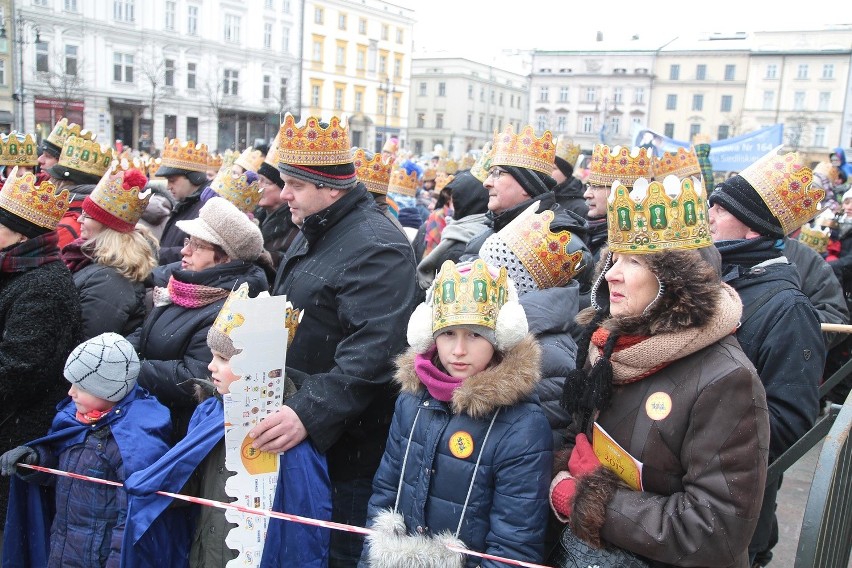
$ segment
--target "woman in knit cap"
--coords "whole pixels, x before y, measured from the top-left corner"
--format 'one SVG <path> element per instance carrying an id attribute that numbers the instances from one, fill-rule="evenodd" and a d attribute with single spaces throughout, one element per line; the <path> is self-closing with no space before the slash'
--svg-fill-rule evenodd
<path id="1" fill-rule="evenodd" d="M 179 221 L 178 228 L 186 233 L 181 261 L 157 268 L 153 273 L 154 292 L 153 299 L 154 307 L 140 328 L 127 338 L 137 350 L 143 363 L 138 382 L 171 409 L 176 441 L 185 435 L 188 422 L 196 403 L 191 379 L 206 376 L 206 367 L 212 357 L 206 341 L 208 331 L 230 291 L 247 281 L 252 296 L 268 289 L 268 282 L 263 269 L 256 262 L 263 252 L 263 239 L 259 229 L 243 212 L 222 197 L 214 197 L 205 203 L 196 219 Z"/>
<path id="2" fill-rule="evenodd" d="M 74 282 L 80 297 L 83 321 L 83 340 L 108 332 L 114 332 L 126 336 L 140 326 L 146 315 L 144 282 L 157 264 L 157 242 L 147 229 L 137 224 L 148 202 L 150 191 L 142 193 L 148 179 L 142 173 L 125 162 L 114 170 L 108 171 L 82 205 L 81 224 L 81 236 L 62 248 L 62 258 L 74 276 Z"/>

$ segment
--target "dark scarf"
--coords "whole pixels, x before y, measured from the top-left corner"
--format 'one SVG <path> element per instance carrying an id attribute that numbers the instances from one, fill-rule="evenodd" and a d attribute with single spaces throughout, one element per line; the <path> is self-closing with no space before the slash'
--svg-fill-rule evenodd
<path id="1" fill-rule="evenodd" d="M 0 272 L 7 273 L 24 272 L 61 259 L 58 247 L 58 235 L 54 230 L 42 235 L 28 239 L 22 243 L 10 246 L 0 252 Z"/>
<path id="2" fill-rule="evenodd" d="M 74 273 L 91 264 L 93 260 L 82 251 L 82 246 L 85 241 L 81 236 L 65 246 L 61 251 L 61 258 L 70 271 Z"/>
<path id="3" fill-rule="evenodd" d="M 759 237 L 752 239 L 719 241 L 714 244 L 722 256 L 722 272 L 725 281 L 731 280 L 727 276 L 734 272 L 734 278 L 749 270 L 754 266 L 763 262 L 781 257 L 782 253 L 783 241 L 772 237 Z"/>

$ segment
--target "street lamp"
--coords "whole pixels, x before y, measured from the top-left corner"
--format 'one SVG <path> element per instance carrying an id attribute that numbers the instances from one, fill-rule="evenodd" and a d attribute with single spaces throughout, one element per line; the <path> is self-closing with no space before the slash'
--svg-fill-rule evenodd
<path id="1" fill-rule="evenodd" d="M 32 28 L 35 32 L 35 42 L 25 39 L 25 22 L 21 16 L 19 11 L 17 17 L 14 18 L 15 34 L 14 42 L 17 46 L 17 52 L 19 67 L 18 85 L 19 85 L 17 92 L 13 94 L 13 99 L 18 102 L 18 116 L 16 121 L 18 130 L 25 133 L 24 88 L 24 46 L 34 43 L 40 43 L 40 31 L 36 25 Z M 0 27 L 0 39 L 7 39 L 7 32 L 5 22 Z"/>
<path id="2" fill-rule="evenodd" d="M 389 138 L 388 127 L 388 122 L 390 95 L 397 93 L 395 86 L 391 82 L 390 77 L 386 75 L 384 82 L 380 84 L 379 90 L 384 91 L 384 114 L 383 131 L 382 136 L 377 145 L 376 152 L 381 152 L 384 144 Z"/>

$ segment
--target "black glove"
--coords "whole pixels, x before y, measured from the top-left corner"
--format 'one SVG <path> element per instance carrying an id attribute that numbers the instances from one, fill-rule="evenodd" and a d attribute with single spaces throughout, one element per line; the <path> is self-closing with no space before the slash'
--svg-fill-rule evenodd
<path id="1" fill-rule="evenodd" d="M 23 464 L 34 465 L 38 463 L 38 455 L 37 451 L 30 447 L 26 446 L 20 446 L 4 453 L 0 458 L 0 475 L 5 476 L 10 476 L 15 474 L 17 464 Z"/>

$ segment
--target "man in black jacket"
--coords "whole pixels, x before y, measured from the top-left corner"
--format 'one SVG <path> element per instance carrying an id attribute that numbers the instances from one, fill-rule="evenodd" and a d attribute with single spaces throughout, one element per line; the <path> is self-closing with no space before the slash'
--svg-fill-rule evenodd
<path id="1" fill-rule="evenodd" d="M 281 261 L 273 289 L 274 295 L 284 295 L 305 314 L 287 354 L 287 375 L 300 389 L 275 413 L 263 420 L 251 433 L 259 450 L 283 452 L 307 438 L 327 457 L 332 487 L 332 520 L 364 527 L 373 477 L 383 454 L 397 393 L 392 384 L 394 358 L 404 349 L 406 324 L 417 302 L 414 255 L 404 235 L 381 214 L 364 185 L 357 181 L 347 129 L 334 116 L 328 125 L 311 116 L 300 128 L 289 114 L 281 128 L 279 169 L 285 182 L 282 196 L 301 231 Z M 356 534 L 332 531 L 329 567 L 356 566 L 364 540 Z M 306 148 L 302 140 L 315 140 L 322 152 Z"/>
<path id="2" fill-rule="evenodd" d="M 719 184 L 710 196 L 710 228 L 713 239 L 722 256 L 722 280 L 738 291 L 745 309 L 736 336 L 765 386 L 770 416 L 770 464 L 813 426 L 819 411 L 818 387 L 825 363 L 826 350 L 816 311 L 807 296 L 801 291 L 798 273 L 782 254 L 783 237 L 814 216 L 823 190 L 811 189 L 811 171 L 800 164 L 798 155 L 794 153 L 780 156 L 773 151 L 735 176 Z M 766 486 L 759 522 L 749 547 L 750 560 L 756 566 L 765 566 L 772 557 L 771 550 L 778 538 L 775 501 L 780 480 Z"/>

